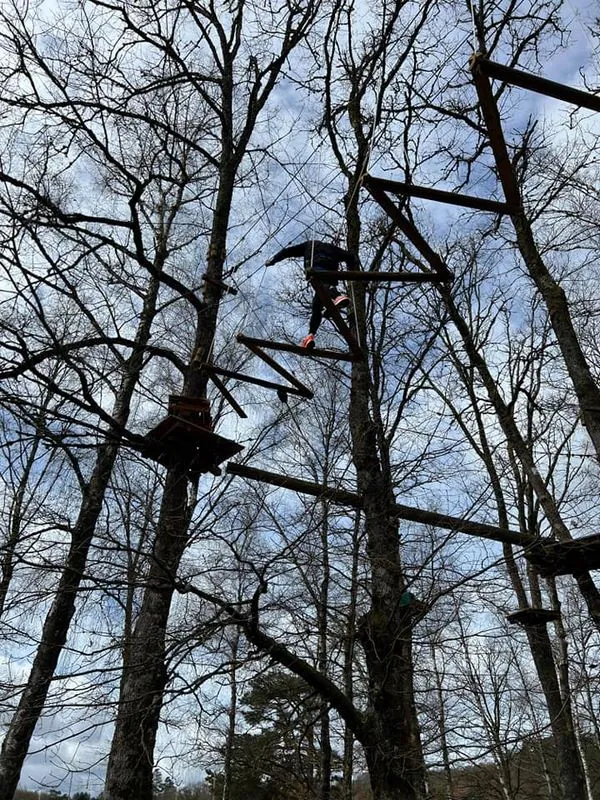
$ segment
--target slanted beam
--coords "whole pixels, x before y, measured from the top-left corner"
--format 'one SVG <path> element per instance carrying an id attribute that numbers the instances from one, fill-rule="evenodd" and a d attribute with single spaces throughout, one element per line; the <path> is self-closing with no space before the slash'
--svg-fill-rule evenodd
<path id="1" fill-rule="evenodd" d="M 416 283 L 435 282 L 442 282 L 448 279 L 446 277 L 433 272 L 428 273 L 404 272 L 349 271 L 310 270 L 306 273 L 309 278 L 325 280 L 338 280 L 368 282 L 412 282 Z"/>
<path id="2" fill-rule="evenodd" d="M 331 319 L 341 335 L 344 337 L 350 349 L 358 360 L 363 360 L 363 354 L 358 342 L 343 318 L 339 309 L 335 306 L 329 293 L 321 281 L 312 277 L 310 284 L 326 309 Z"/>
<path id="3" fill-rule="evenodd" d="M 314 483 L 275 473 L 233 462 L 229 462 L 226 468 L 227 473 L 252 480 L 256 480 L 301 493 L 329 500 L 342 505 L 357 508 L 362 508 L 363 502 L 359 494 L 329 486 Z"/>
<path id="4" fill-rule="evenodd" d="M 398 518 L 449 530 L 518 546 L 530 546 L 538 540 L 533 536 L 487 524 L 427 511 L 396 503 L 391 512 Z M 228 473 L 253 480 L 257 480 L 294 491 L 330 500 L 336 503 L 359 509 L 365 507 L 360 494 L 298 479 L 235 463 L 229 462 L 226 469 Z"/>
<path id="5" fill-rule="evenodd" d="M 237 402 L 231 393 L 220 379 L 215 374 L 211 374 L 209 377 L 213 384 L 231 406 L 240 418 L 247 418 L 247 414 Z"/>
<path id="6" fill-rule="evenodd" d="M 234 371 L 221 368 L 214 365 L 205 363 L 201 367 L 211 376 L 216 375 L 226 377 L 278 391 L 282 391 L 309 399 L 314 398 L 314 393 L 308 389 L 301 390 L 293 386 L 279 384 L 259 378 Z"/>
<path id="7" fill-rule="evenodd" d="M 522 202 L 520 193 L 508 152 L 502 129 L 500 117 L 495 99 L 493 95 L 489 80 L 482 68 L 482 59 L 476 55 L 471 60 L 471 70 L 481 109 L 487 130 L 498 173 L 507 202 L 512 206 L 522 209 Z"/>
<path id="8" fill-rule="evenodd" d="M 581 107 L 587 108 L 593 111 L 600 112 L 600 96 L 553 81 L 485 59 L 480 55 L 476 55 L 474 59 L 478 67 L 486 76 L 541 94 Z"/>
<path id="9" fill-rule="evenodd" d="M 353 353 L 334 350 L 316 348 L 308 349 L 301 346 L 283 342 L 276 342 L 268 340 L 250 337 L 240 334 L 236 337 L 238 342 L 247 346 L 254 345 L 262 348 L 291 353 L 302 356 L 308 356 L 336 360 L 348 361 L 352 362 L 358 359 Z"/>
<path id="10" fill-rule="evenodd" d="M 398 206 L 380 189 L 367 183 L 366 187 L 372 196 L 422 255 L 432 268 L 433 272 L 439 276 L 441 280 L 453 280 L 453 275 L 441 258 L 428 244 L 411 222 L 402 212 Z"/>
<path id="11" fill-rule="evenodd" d="M 254 343 L 247 341 L 243 343 L 256 355 L 266 363 L 275 371 L 287 380 L 301 392 L 305 394 L 310 392 L 311 390 L 307 387 L 293 375 L 270 356 L 262 350 L 260 346 Z"/>
<path id="12" fill-rule="evenodd" d="M 399 195 L 413 196 L 438 202 L 502 214 L 512 213 L 519 209 L 514 209 L 506 203 L 489 199 L 476 197 L 427 187 L 423 187 L 387 179 L 365 175 L 362 182 L 366 186 L 370 185 L 384 191 Z"/>

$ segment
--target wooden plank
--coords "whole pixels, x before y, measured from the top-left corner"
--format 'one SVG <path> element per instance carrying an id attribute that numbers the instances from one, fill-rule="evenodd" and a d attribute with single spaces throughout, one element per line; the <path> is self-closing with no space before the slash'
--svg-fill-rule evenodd
<path id="1" fill-rule="evenodd" d="M 336 328 L 346 341 L 350 349 L 357 359 L 363 360 L 363 353 L 354 335 L 341 315 L 339 309 L 335 306 L 329 293 L 322 282 L 313 278 L 309 280 L 312 287 L 324 306 Z"/>
<path id="2" fill-rule="evenodd" d="M 395 504 L 393 512 L 397 518 L 431 525 L 436 527 L 518 546 L 530 546 L 538 540 L 533 536 L 487 524 L 446 515 L 400 504 Z M 324 498 L 336 503 L 359 509 L 365 507 L 360 494 L 306 481 L 231 462 L 225 468 L 229 474 L 260 481 L 301 493 Z"/>
<path id="3" fill-rule="evenodd" d="M 507 202 L 512 206 L 522 209 L 522 203 L 520 193 L 508 152 L 502 129 L 501 122 L 496 102 L 494 98 L 489 80 L 481 68 L 481 59 L 476 56 L 471 59 L 471 70 L 480 105 L 500 179 Z"/>
<path id="4" fill-rule="evenodd" d="M 600 112 L 600 96 L 547 79 L 488 60 L 479 55 L 474 58 L 478 67 L 486 76 L 541 94 L 598 112 Z"/>
<path id="5" fill-rule="evenodd" d="M 492 525 L 446 515 L 400 504 L 396 504 L 395 509 L 396 516 L 401 519 L 430 525 L 449 530 L 518 546 L 527 547 L 537 541 L 533 536 L 516 531 L 501 528 Z"/>
<path id="6" fill-rule="evenodd" d="M 376 187 L 367 185 L 367 189 L 373 197 L 385 211 L 426 260 L 431 267 L 434 273 L 438 275 L 443 280 L 449 281 L 453 279 L 453 275 L 441 258 L 428 244 L 410 221 L 405 217 L 397 206 L 383 191 Z"/>
<path id="7" fill-rule="evenodd" d="M 347 361 L 351 362 L 357 360 L 355 354 L 342 351 L 316 348 L 310 349 L 297 345 L 284 342 L 276 342 L 268 340 L 249 337 L 239 333 L 237 337 L 238 342 L 247 346 L 251 344 L 267 349 L 288 352 L 302 356 L 309 356 L 328 359 Z"/>
<path id="8" fill-rule="evenodd" d="M 231 393 L 219 378 L 212 373 L 209 377 L 217 389 L 231 406 L 240 418 L 247 418 L 247 414 L 237 402 Z"/>
<path id="9" fill-rule="evenodd" d="M 204 363 L 202 367 L 210 376 L 215 375 L 226 377 L 278 391 L 282 391 L 309 399 L 314 398 L 314 393 L 307 389 L 301 390 L 293 386 L 279 384 L 259 378 L 234 371 L 221 368 L 214 365 Z"/>
<path id="10" fill-rule="evenodd" d="M 436 273 L 396 272 L 352 271 L 309 270 L 306 274 L 309 278 L 326 281 L 333 280 L 358 281 L 361 282 L 412 282 L 416 283 L 435 282 L 442 282 L 448 279 Z"/>
<path id="11" fill-rule="evenodd" d="M 502 214 L 512 213 L 516 210 L 506 203 L 489 199 L 465 195 L 454 192 L 419 186 L 382 178 L 366 175 L 363 179 L 363 185 L 371 185 L 384 191 L 400 195 L 413 196 L 444 203 Z"/>
<path id="12" fill-rule="evenodd" d="M 256 355 L 266 363 L 275 371 L 288 381 L 299 390 L 305 393 L 309 393 L 312 391 L 269 355 L 262 350 L 258 345 L 254 344 L 246 343 L 246 346 Z"/>

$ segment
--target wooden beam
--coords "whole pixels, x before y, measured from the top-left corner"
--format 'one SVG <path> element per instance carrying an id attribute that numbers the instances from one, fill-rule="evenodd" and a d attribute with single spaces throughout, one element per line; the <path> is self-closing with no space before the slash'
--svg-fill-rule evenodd
<path id="1" fill-rule="evenodd" d="M 335 306 L 329 293 L 321 281 L 313 278 L 309 280 L 312 287 L 326 309 L 335 326 L 339 332 L 345 339 L 350 349 L 358 360 L 362 360 L 364 356 L 358 342 L 343 318 L 339 309 Z"/>
<path id="2" fill-rule="evenodd" d="M 587 108 L 593 111 L 600 112 L 600 96 L 553 81 L 488 60 L 479 55 L 474 57 L 478 67 L 486 76 L 541 94 L 581 107 Z"/>
<path id="3" fill-rule="evenodd" d="M 210 374 L 210 379 L 218 390 L 238 415 L 240 418 L 247 418 L 247 414 L 237 402 L 231 393 L 219 378 L 214 374 Z"/>
<path id="4" fill-rule="evenodd" d="M 506 203 L 484 198 L 469 196 L 453 192 L 415 185 L 366 175 L 363 179 L 363 183 L 385 191 L 400 195 L 413 196 L 444 203 L 502 214 L 512 213 L 519 209 L 514 209 Z"/>
<path id="5" fill-rule="evenodd" d="M 272 369 L 278 373 L 304 394 L 311 393 L 311 390 L 307 387 L 293 375 L 270 356 L 261 349 L 257 344 L 245 342 L 246 346 L 256 355 L 269 365 Z"/>
<path id="6" fill-rule="evenodd" d="M 410 221 L 402 213 L 399 207 L 380 189 L 367 184 L 366 188 L 374 198 L 421 254 L 432 268 L 433 272 L 439 276 L 441 280 L 453 280 L 453 275 L 441 258 L 428 244 Z"/>
<path id="7" fill-rule="evenodd" d="M 214 365 L 205 363 L 202 367 L 210 376 L 217 375 L 234 379 L 244 382 L 279 391 L 283 391 L 292 394 L 305 397 L 310 400 L 314 397 L 314 393 L 307 389 L 301 390 L 293 386 L 279 384 L 259 378 L 234 371 L 221 368 Z"/>
<path id="8" fill-rule="evenodd" d="M 436 527 L 518 546 L 530 546 L 537 541 L 535 537 L 515 531 L 473 521 L 432 512 L 396 503 L 393 509 L 394 516 L 406 520 L 431 525 Z M 333 502 L 355 508 L 364 508 L 363 498 L 359 494 L 278 474 L 236 463 L 229 462 L 226 469 L 228 473 L 253 480 L 257 480 L 294 491 L 330 500 Z"/>
<path id="9" fill-rule="evenodd" d="M 309 349 L 297 345 L 284 342 L 276 342 L 268 340 L 248 337 L 240 333 L 236 338 L 238 342 L 247 346 L 251 344 L 267 349 L 288 352 L 302 356 L 309 356 L 328 359 L 347 361 L 351 362 L 357 360 L 356 356 L 352 353 L 341 351 L 317 348 Z"/>
<path id="10" fill-rule="evenodd" d="M 226 468 L 227 473 L 238 476 L 267 483 L 301 493 L 329 500 L 335 503 L 356 508 L 361 508 L 363 504 L 362 498 L 359 494 L 329 486 L 317 484 L 283 475 L 274 473 L 233 462 L 229 462 Z"/>
<path id="11" fill-rule="evenodd" d="M 471 60 L 471 70 L 480 105 L 500 179 L 507 202 L 512 206 L 522 209 L 522 202 L 520 193 L 508 152 L 502 129 L 500 117 L 495 99 L 493 95 L 490 83 L 482 68 L 482 59 L 476 55 Z"/>
<path id="12" fill-rule="evenodd" d="M 400 504 L 395 504 L 396 516 L 401 519 L 430 525 L 449 530 L 522 547 L 532 546 L 536 541 L 535 537 L 515 531 L 487 524 L 446 515 Z"/>
<path id="13" fill-rule="evenodd" d="M 442 282 L 448 279 L 436 273 L 398 272 L 354 271 L 340 271 L 310 270 L 306 273 L 309 278 L 325 281 L 335 279 L 349 281 L 372 282 L 412 282 L 416 283 L 435 282 Z"/>

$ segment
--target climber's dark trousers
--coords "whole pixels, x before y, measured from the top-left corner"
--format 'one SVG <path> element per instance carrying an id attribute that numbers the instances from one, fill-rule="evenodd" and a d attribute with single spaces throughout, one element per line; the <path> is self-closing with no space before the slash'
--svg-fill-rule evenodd
<path id="1" fill-rule="evenodd" d="M 322 321 L 323 315 L 323 306 L 321 301 L 315 291 L 312 303 L 311 314 L 309 326 L 309 333 L 315 335 Z M 337 298 L 341 293 L 336 285 L 325 285 L 325 288 L 329 293 L 332 299 Z"/>

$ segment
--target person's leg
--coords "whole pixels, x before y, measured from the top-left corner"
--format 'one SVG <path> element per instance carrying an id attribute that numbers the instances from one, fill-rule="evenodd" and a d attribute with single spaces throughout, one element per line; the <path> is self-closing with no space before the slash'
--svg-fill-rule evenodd
<path id="1" fill-rule="evenodd" d="M 322 309 L 323 309 L 321 301 L 316 293 L 314 293 L 312 304 L 310 321 L 309 324 L 309 334 L 315 335 L 322 321 Z"/>

